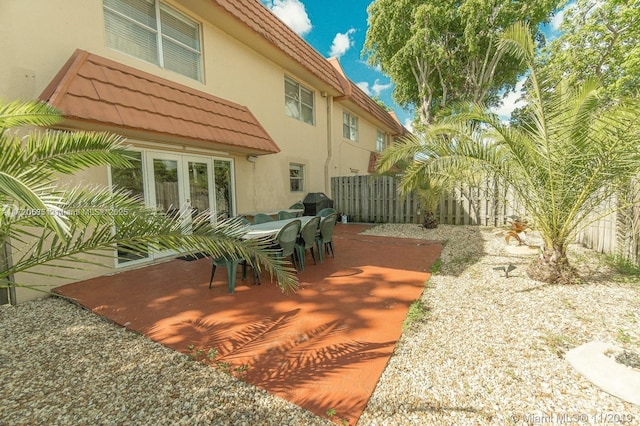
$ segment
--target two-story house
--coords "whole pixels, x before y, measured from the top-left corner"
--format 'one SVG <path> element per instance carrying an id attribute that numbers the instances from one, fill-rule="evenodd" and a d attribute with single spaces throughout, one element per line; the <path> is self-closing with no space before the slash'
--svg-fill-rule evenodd
<path id="1" fill-rule="evenodd" d="M 105 168 L 76 176 L 75 182 L 125 187 L 141 195 L 148 205 L 164 211 L 185 205 L 229 215 L 287 207 L 311 192 L 330 193 L 330 177 L 370 173 L 372 158 L 403 130 L 397 119 L 346 78 L 337 59 L 326 59 L 256 0 L 25 0 L 0 3 L 0 38 L 3 44 L 0 66 L 0 97 L 4 99 L 40 99 L 59 109 L 64 117 L 62 129 L 106 130 L 122 135 L 139 161 L 138 169 L 117 170 Z M 119 259 L 112 267 L 127 266 L 127 259 Z M 151 256 L 136 263 L 155 260 Z"/>

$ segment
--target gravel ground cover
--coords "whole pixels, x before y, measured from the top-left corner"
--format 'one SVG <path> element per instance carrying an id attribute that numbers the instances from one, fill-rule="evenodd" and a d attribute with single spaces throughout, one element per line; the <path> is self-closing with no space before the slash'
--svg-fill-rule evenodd
<path id="1" fill-rule="evenodd" d="M 504 229 L 442 225 L 431 231 L 412 225 L 384 225 L 368 230 L 369 234 L 390 235 L 446 241 L 440 271 L 432 276 L 422 297 L 424 316 L 406 329 L 358 424 L 492 425 L 517 424 L 640 424 L 640 407 L 623 401 L 600 390 L 573 370 L 563 357 L 567 350 L 593 340 L 607 341 L 637 354 L 640 347 L 640 284 L 616 275 L 606 264 L 602 256 L 578 245 L 572 245 L 569 250 L 570 259 L 580 272 L 582 283 L 574 285 L 548 285 L 528 279 L 525 270 L 532 257 L 512 255 L 506 250 Z M 502 268 L 510 264 L 516 267 L 506 279 Z M 541 243 L 534 234 L 526 237 L 528 244 Z"/>
<path id="2" fill-rule="evenodd" d="M 576 245 L 570 247 L 571 259 L 581 272 L 580 285 L 546 285 L 526 278 L 525 269 L 531 257 L 514 255 L 505 250 L 504 229 L 443 225 L 428 231 L 417 225 L 383 225 L 370 229 L 366 234 L 446 241 L 439 271 L 432 276 L 420 301 L 410 313 L 420 313 L 403 334 L 358 425 L 484 425 L 561 423 L 584 424 L 640 424 L 640 408 L 601 391 L 574 371 L 562 356 L 568 349 L 596 339 L 621 346 L 634 355 L 640 352 L 640 283 L 617 276 L 595 253 Z M 13 306 L 0 306 L 0 424 L 23 425 L 134 424 L 165 425 L 324 425 L 327 421 L 254 387 L 110 323 L 65 300 L 48 298 Z M 511 263 L 515 267 L 507 279 L 502 269 Z M 535 243 L 535 235 L 530 235 L 527 242 Z"/>

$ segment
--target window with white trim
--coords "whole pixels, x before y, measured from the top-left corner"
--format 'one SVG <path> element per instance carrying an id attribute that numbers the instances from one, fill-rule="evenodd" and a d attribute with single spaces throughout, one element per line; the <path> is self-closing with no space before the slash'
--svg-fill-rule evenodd
<path id="1" fill-rule="evenodd" d="M 345 111 L 343 114 L 343 137 L 352 141 L 357 142 L 358 140 L 358 117 L 350 113 Z"/>
<path id="2" fill-rule="evenodd" d="M 200 29 L 199 24 L 171 7 L 157 0 L 103 0 L 105 33 L 107 46 L 164 68 L 200 81 L 202 80 Z"/>
<path id="3" fill-rule="evenodd" d="M 386 147 L 386 138 L 384 133 L 379 130 L 377 131 L 376 148 L 378 152 L 383 152 Z"/>
<path id="4" fill-rule="evenodd" d="M 304 165 L 291 163 L 289 166 L 290 190 L 292 192 L 304 192 Z"/>
<path id="5" fill-rule="evenodd" d="M 285 114 L 290 117 L 297 119 L 309 124 L 314 124 L 314 92 L 290 78 L 285 76 Z"/>

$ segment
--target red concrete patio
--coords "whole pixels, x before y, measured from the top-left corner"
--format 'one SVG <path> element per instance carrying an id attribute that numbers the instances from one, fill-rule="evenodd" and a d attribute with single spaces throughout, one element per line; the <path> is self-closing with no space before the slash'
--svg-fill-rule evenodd
<path id="1" fill-rule="evenodd" d="M 286 296 L 264 275 L 262 285 L 256 287 L 251 279 L 237 282 L 235 294 L 228 294 L 226 270 L 218 268 L 213 288 L 208 289 L 211 266 L 209 258 L 192 261 L 178 260 L 58 287 L 55 292 L 73 299 L 96 313 L 178 351 L 189 354 L 201 349 L 205 361 L 214 365 L 219 362 L 229 363 L 231 369 L 245 365 L 249 368 L 240 373 L 244 380 L 324 417 L 329 409 L 335 412 L 335 418 L 354 424 L 362 413 L 393 351 L 410 304 L 421 295 L 432 264 L 439 257 L 442 247 L 439 242 L 358 235 L 367 225 L 338 224 L 334 234 L 335 258 L 325 256 L 325 263 L 314 265 L 308 253 L 305 272 L 299 272 L 300 288 L 296 294 Z M 210 348 L 218 352 L 214 361 L 205 359 Z"/>

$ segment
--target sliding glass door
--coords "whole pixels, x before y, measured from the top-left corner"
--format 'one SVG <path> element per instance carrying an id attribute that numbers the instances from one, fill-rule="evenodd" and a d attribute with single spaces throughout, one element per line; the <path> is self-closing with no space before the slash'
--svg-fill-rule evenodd
<path id="1" fill-rule="evenodd" d="M 207 212 L 213 213 L 213 219 L 232 217 L 234 208 L 232 177 L 232 161 L 227 159 L 215 159 L 207 156 L 187 155 L 154 151 L 136 151 L 131 154 L 141 162 L 132 169 L 112 169 L 112 184 L 117 187 L 127 189 L 133 193 L 142 197 L 147 205 L 159 213 L 174 216 L 182 215 L 187 225 L 198 215 Z M 155 253 L 130 253 L 123 247 L 118 252 L 118 264 L 122 265 L 135 261 L 143 261 L 171 255 L 171 252 Z"/>

